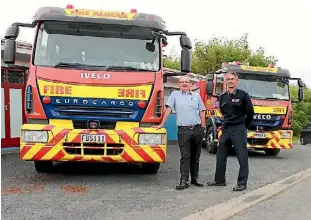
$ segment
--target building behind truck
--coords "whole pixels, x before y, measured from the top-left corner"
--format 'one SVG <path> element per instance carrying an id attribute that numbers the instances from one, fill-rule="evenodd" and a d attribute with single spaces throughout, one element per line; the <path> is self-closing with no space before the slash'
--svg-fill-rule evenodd
<path id="1" fill-rule="evenodd" d="M 225 74 L 232 71 L 237 73 L 239 78 L 238 88 L 242 89 L 249 94 L 253 104 L 255 113 L 253 120 L 247 132 L 247 145 L 248 149 L 263 150 L 267 155 L 276 156 L 282 148 L 288 150 L 292 148 L 293 131 L 291 129 L 293 122 L 293 112 L 289 88 L 289 84 L 290 80 L 297 80 L 299 86 L 298 99 L 300 102 L 303 98 L 303 82 L 298 78 L 291 78 L 290 73 L 287 69 L 271 66 L 267 67 L 260 67 L 244 65 L 239 62 L 233 62 L 231 63 L 223 63 L 222 68 L 212 74 L 208 74 L 205 83 L 202 83 L 201 89 L 205 87 L 207 89 L 201 95 L 207 107 L 207 126 L 205 140 L 205 144 L 208 151 L 214 155 L 217 151 L 218 142 L 221 135 L 222 115 L 219 110 L 218 101 L 219 95 L 227 91 L 225 80 Z"/>
<path id="2" fill-rule="evenodd" d="M 3 62 L 4 43 L 4 39 L 1 39 L 1 149 L 15 147 L 19 146 L 20 140 L 20 128 L 23 123 L 26 123 L 25 113 L 23 109 L 23 100 L 25 92 L 25 86 L 27 77 L 28 69 L 28 65 L 30 58 L 31 44 L 22 41 L 16 42 L 16 61 L 14 65 L 8 65 Z"/>
<path id="3" fill-rule="evenodd" d="M 35 168 L 39 172 L 46 172 L 51 170 L 54 161 L 70 161 L 126 163 L 141 163 L 144 171 L 148 173 L 158 173 L 160 164 L 166 161 L 167 134 L 165 128 L 157 130 L 151 127 L 162 120 L 164 109 L 164 97 L 163 86 L 168 77 L 187 74 L 191 68 L 191 42 L 184 32 L 170 32 L 166 30 L 164 19 L 156 15 L 140 13 L 135 10 L 128 12 L 117 12 L 76 9 L 71 5 L 67 5 L 66 9 L 54 7 L 44 7 L 37 10 L 32 23 L 15 23 L 6 30 L 3 61 L 7 64 L 15 64 L 16 40 L 18 36 L 20 27 L 36 28 L 35 39 L 32 49 L 24 105 L 27 121 L 21 128 L 20 149 L 20 160 L 34 161 Z M 164 71 L 162 48 L 166 46 L 169 35 L 180 35 L 181 55 L 181 72 Z"/>

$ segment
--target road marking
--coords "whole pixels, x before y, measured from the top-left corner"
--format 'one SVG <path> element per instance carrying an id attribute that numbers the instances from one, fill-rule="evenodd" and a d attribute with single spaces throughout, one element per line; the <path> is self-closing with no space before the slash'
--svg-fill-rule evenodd
<path id="1" fill-rule="evenodd" d="M 205 209 L 201 211 L 188 216 L 179 220 L 223 220 L 233 216 L 242 211 L 249 208 L 254 205 L 271 197 L 293 186 L 307 178 L 311 176 L 311 168 L 305 170 L 275 182 L 259 188 L 235 198 L 225 202 L 216 205 Z M 233 193 L 238 193 L 237 191 Z"/>

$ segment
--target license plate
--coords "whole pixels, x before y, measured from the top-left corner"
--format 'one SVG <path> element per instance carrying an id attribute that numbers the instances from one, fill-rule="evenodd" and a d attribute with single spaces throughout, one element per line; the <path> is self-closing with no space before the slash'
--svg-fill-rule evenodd
<path id="1" fill-rule="evenodd" d="M 81 138 L 82 143 L 104 143 L 106 141 L 106 137 L 105 135 L 89 134 L 83 134 L 82 133 Z"/>
<path id="2" fill-rule="evenodd" d="M 266 134 L 264 133 L 255 133 L 254 135 L 254 139 L 255 138 L 259 139 L 266 138 Z"/>

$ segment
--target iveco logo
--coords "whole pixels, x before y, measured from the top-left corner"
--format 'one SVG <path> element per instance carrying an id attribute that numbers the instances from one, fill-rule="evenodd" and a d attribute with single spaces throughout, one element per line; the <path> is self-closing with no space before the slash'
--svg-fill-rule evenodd
<path id="1" fill-rule="evenodd" d="M 256 114 L 255 114 L 253 118 L 255 119 L 264 120 L 270 120 L 272 118 L 271 115 Z"/>
<path id="2" fill-rule="evenodd" d="M 88 121 L 88 128 L 91 129 L 97 129 L 99 126 L 100 122 L 98 121 Z"/>
<path id="3" fill-rule="evenodd" d="M 80 75 L 81 78 L 89 79 L 87 78 L 96 79 L 108 79 L 110 78 L 110 74 L 94 73 L 90 73 L 82 72 Z"/>
<path id="4" fill-rule="evenodd" d="M 62 99 L 58 98 L 55 100 L 57 104 L 69 104 L 86 105 L 103 106 L 133 106 L 134 104 L 133 102 L 115 101 L 109 101 L 93 99 L 94 100 L 86 99 L 72 99 L 66 98 Z"/>

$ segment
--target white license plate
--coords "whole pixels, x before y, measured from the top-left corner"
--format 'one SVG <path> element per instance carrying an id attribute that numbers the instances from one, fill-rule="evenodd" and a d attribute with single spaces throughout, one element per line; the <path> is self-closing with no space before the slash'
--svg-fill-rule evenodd
<path id="1" fill-rule="evenodd" d="M 81 142 L 84 143 L 105 143 L 106 139 L 106 136 L 105 135 L 91 134 L 82 134 L 81 137 Z"/>
<path id="2" fill-rule="evenodd" d="M 264 133 L 255 133 L 254 135 L 254 139 L 255 138 L 259 139 L 266 138 L 266 134 Z"/>

